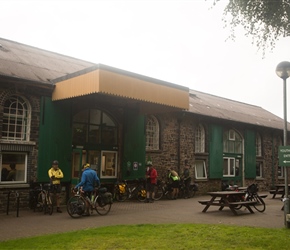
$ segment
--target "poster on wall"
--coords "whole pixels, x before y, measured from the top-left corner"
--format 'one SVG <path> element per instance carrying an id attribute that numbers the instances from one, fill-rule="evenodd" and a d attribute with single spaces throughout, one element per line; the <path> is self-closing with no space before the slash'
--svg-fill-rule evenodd
<path id="1" fill-rule="evenodd" d="M 134 162 L 133 165 L 133 170 L 137 171 L 138 169 L 138 162 Z"/>

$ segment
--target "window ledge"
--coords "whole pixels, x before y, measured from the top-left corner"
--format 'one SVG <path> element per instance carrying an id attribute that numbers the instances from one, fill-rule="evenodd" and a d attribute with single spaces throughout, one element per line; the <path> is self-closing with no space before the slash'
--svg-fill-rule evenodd
<path id="1" fill-rule="evenodd" d="M 202 178 L 204 179 L 196 179 L 193 181 L 198 182 L 204 182 L 209 180 L 206 178 Z"/>
<path id="2" fill-rule="evenodd" d="M 204 153 L 200 152 L 195 152 L 194 155 L 197 156 L 207 156 L 210 154 L 207 152 L 202 152 Z"/>
<path id="3" fill-rule="evenodd" d="M 9 144 L 24 145 L 36 145 L 36 142 L 30 141 L 9 141 L 1 139 L 0 138 L 0 143 L 3 144 Z"/>
<path id="4" fill-rule="evenodd" d="M 30 186 L 30 185 L 26 183 L 20 184 L 21 183 L 17 184 L 0 184 L 0 189 L 9 189 L 24 188 L 29 188 Z"/>
<path id="5" fill-rule="evenodd" d="M 262 177 L 258 177 L 257 176 L 256 181 L 261 181 L 266 179 Z"/>

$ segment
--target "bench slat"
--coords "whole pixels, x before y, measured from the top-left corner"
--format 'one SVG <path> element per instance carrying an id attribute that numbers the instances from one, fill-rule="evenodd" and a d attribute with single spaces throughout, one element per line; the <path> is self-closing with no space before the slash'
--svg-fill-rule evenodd
<path id="1" fill-rule="evenodd" d="M 253 205 L 257 203 L 256 201 L 241 201 L 239 202 L 230 202 L 229 205 L 244 205 L 248 204 L 249 205 Z"/>

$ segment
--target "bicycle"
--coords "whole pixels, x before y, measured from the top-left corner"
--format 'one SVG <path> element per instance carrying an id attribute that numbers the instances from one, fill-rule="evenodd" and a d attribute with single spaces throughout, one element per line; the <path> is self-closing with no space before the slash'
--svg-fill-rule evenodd
<path id="1" fill-rule="evenodd" d="M 251 184 L 247 189 L 246 191 L 245 198 L 246 201 L 254 201 L 257 203 L 253 205 L 256 210 L 260 212 L 264 212 L 266 208 L 266 205 L 263 199 L 259 196 L 257 192 L 258 192 L 258 185 L 256 184 Z"/>
<path id="2" fill-rule="evenodd" d="M 178 197 L 181 198 L 191 198 L 195 196 L 196 191 L 198 191 L 198 185 L 195 183 L 190 183 L 190 184 L 188 188 L 188 192 L 186 192 L 186 188 L 185 183 L 183 179 L 180 180 L 179 192 Z"/>
<path id="3" fill-rule="evenodd" d="M 95 189 L 92 194 L 91 199 L 89 197 L 85 195 L 84 191 L 80 188 L 79 187 L 77 191 L 74 195 L 74 196 L 69 199 L 67 203 L 67 211 L 69 215 L 73 218 L 78 218 L 86 214 L 86 212 L 89 205 L 90 213 L 91 215 L 95 209 L 99 215 L 106 215 L 110 212 L 113 201 L 112 200 L 112 194 L 109 192 L 107 192 L 107 188 L 103 187 L 101 188 L 95 188 Z"/>
<path id="4" fill-rule="evenodd" d="M 40 186 L 38 190 L 39 192 L 37 200 L 36 207 L 34 210 L 36 209 L 40 212 L 44 211 L 45 215 L 47 213 L 50 215 L 52 215 L 53 211 L 53 205 L 51 200 L 50 193 L 51 184 L 50 183 L 48 184 L 40 184 Z"/>
<path id="5" fill-rule="evenodd" d="M 115 184 L 114 193 L 114 197 L 117 201 L 122 202 L 128 199 L 135 197 L 140 201 L 145 201 L 146 199 L 146 190 L 144 186 L 144 180 L 142 179 L 136 179 L 133 184 L 128 184 L 128 180 L 124 180 Z"/>
<path id="6" fill-rule="evenodd" d="M 262 197 L 258 195 L 258 185 L 256 184 L 250 184 L 252 185 L 248 186 L 245 192 L 245 196 L 242 197 L 242 200 L 245 201 L 253 201 L 257 202 L 252 206 L 259 212 L 264 212 L 266 208 L 266 205 Z M 236 186 L 228 187 L 233 191 L 237 191 L 238 193 L 238 186 L 234 185 Z M 239 205 L 238 205 L 234 207 L 237 210 L 241 208 L 243 206 Z M 233 201 L 240 201 L 237 199 Z M 239 197 L 241 196 L 236 196 Z"/>

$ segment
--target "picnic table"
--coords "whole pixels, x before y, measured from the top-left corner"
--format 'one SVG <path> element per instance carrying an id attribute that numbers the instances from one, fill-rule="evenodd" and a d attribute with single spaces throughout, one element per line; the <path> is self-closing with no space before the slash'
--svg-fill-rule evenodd
<path id="1" fill-rule="evenodd" d="M 280 199 L 281 198 L 283 198 L 285 194 L 285 184 L 275 184 L 275 189 L 269 191 L 271 195 L 272 194 L 273 194 L 272 198 L 274 199 L 276 196 L 277 195 L 281 195 Z M 288 187 L 290 190 L 290 185 L 288 185 Z M 289 190 L 287 191 L 289 192 Z"/>
<path id="2" fill-rule="evenodd" d="M 225 207 L 231 208 L 230 209 L 234 215 L 238 215 L 237 210 L 236 208 L 239 207 L 244 206 L 250 213 L 254 213 L 254 212 L 251 207 L 252 205 L 256 204 L 256 201 L 243 201 L 245 193 L 244 191 L 220 191 L 216 192 L 210 192 L 206 193 L 211 196 L 211 200 L 205 200 L 199 201 L 200 204 L 205 205 L 204 209 L 201 211 L 205 213 L 211 206 L 218 206 L 220 211 Z"/>

